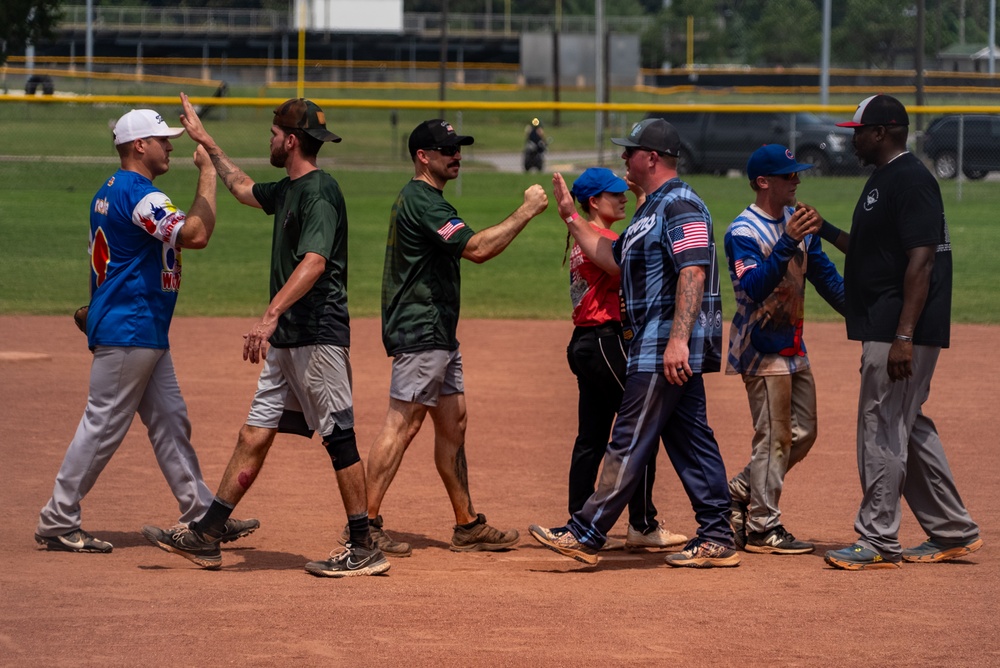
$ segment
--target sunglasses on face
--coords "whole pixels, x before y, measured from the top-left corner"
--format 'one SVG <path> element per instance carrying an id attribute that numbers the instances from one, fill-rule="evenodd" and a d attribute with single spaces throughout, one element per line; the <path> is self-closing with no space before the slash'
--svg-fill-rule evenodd
<path id="1" fill-rule="evenodd" d="M 423 150 L 430 151 L 435 151 L 439 152 L 442 156 L 450 157 L 454 156 L 461 151 L 461 147 L 458 144 L 453 146 L 439 147 L 430 147 Z"/>
<path id="2" fill-rule="evenodd" d="M 773 175 L 770 175 L 771 178 L 777 178 L 782 179 L 787 181 L 791 181 L 795 179 L 799 174 L 799 172 L 794 172 L 790 173 Z"/>

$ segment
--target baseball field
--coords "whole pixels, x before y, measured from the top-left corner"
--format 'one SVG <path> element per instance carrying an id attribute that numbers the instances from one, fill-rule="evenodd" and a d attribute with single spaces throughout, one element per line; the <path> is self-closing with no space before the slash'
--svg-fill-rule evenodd
<path id="1" fill-rule="evenodd" d="M 982 528 L 986 547 L 965 560 L 867 572 L 836 571 L 825 566 L 821 552 L 849 544 L 860 493 L 854 443 L 859 345 L 846 341 L 840 323 L 807 324 L 806 334 L 818 387 L 820 439 L 807 459 L 789 473 L 782 501 L 785 522 L 797 537 L 817 543 L 817 553 L 798 557 L 744 554 L 738 569 L 670 569 L 658 553 L 608 553 L 597 567 L 587 567 L 548 551 L 526 536 L 529 522 L 555 526 L 566 521 L 566 481 L 575 422 L 575 386 L 563 353 L 572 327 L 561 321 L 466 320 L 460 327 L 470 416 L 466 445 L 475 507 L 498 526 L 519 528 L 523 537 L 517 549 L 504 553 L 452 553 L 447 548 L 454 519 L 434 466 L 429 428 L 416 438 L 382 507 L 388 531 L 414 545 L 413 557 L 394 560 L 386 576 L 337 580 L 310 577 L 302 566 L 334 549 L 345 520 L 328 458 L 318 441 L 280 435 L 260 476 L 235 515 L 260 518 L 261 529 L 223 551 L 223 570 L 211 572 L 149 546 L 137 530 L 144 524 L 172 525 L 178 513 L 138 423 L 84 503 L 84 528 L 116 545 L 111 555 L 40 552 L 31 538 L 37 517 L 84 405 L 90 356 L 68 316 L 0 316 L 0 402 L 4 406 L 0 500 L 0 664 L 69 666 L 183 664 L 342 666 L 653 666 L 682 664 L 760 666 L 1000 666 L 994 607 L 999 593 L 996 521 L 1000 515 L 995 428 L 996 327 L 956 325 L 952 349 L 943 353 L 927 410 L 939 426 L 963 499 Z M 239 359 L 246 318 L 180 318 L 172 326 L 173 353 L 206 479 L 212 487 L 219 480 L 252 396 L 257 369 Z M 359 441 L 364 457 L 385 413 L 389 368 L 374 319 L 357 319 L 352 346 Z M 749 411 L 739 378 L 708 375 L 709 416 L 731 475 L 749 456 Z M 667 460 L 661 453 L 654 499 L 669 528 L 689 535 L 696 529 L 691 509 Z M 905 510 L 901 535 L 904 545 L 924 540 L 912 516 Z M 625 536 L 621 521 L 612 535 Z"/>
<path id="2" fill-rule="evenodd" d="M 86 211 L 94 191 L 115 162 L 0 161 L 0 178 L 13 187 L 0 191 L 0 399 L 4 427 L 0 445 L 0 665 L 113 666 L 164 664 L 423 666 L 654 666 L 686 663 L 751 666 L 998 666 L 1000 651 L 993 608 L 1000 592 L 995 528 L 1000 512 L 995 439 L 1000 301 L 993 286 L 1000 234 L 997 229 L 995 182 L 968 184 L 964 200 L 945 190 L 956 264 L 953 346 L 942 354 L 927 410 L 941 432 L 962 497 L 981 528 L 987 547 L 964 560 L 858 573 L 826 568 L 821 554 L 854 541 L 853 520 L 861 496 L 854 443 L 860 345 L 846 340 L 843 326 L 812 292 L 805 333 L 818 388 L 820 439 L 806 460 L 789 473 L 782 500 L 785 524 L 797 537 L 817 544 L 816 554 L 800 556 L 743 555 L 738 569 L 669 569 L 658 552 L 610 552 L 591 568 L 544 550 L 526 535 L 529 523 L 557 526 L 565 522 L 567 474 L 576 418 L 576 385 L 564 358 L 570 331 L 563 252 L 565 229 L 551 209 L 534 221 L 504 254 L 484 266 L 464 266 L 462 341 L 469 412 L 467 448 L 472 499 L 493 525 L 521 530 L 522 542 L 510 552 L 458 554 L 447 550 L 454 519 L 432 460 L 433 436 L 428 424 L 411 447 L 382 507 L 387 531 L 416 548 L 381 577 L 332 580 L 311 577 L 302 566 L 334 549 L 345 519 L 329 460 L 318 441 L 280 435 L 258 480 L 234 515 L 261 519 L 260 530 L 223 550 L 223 570 L 213 573 L 149 546 L 138 531 L 143 524 L 172 525 L 178 513 L 138 421 L 84 503 L 84 529 L 116 545 L 111 555 L 42 552 L 31 539 L 37 518 L 86 401 L 90 354 L 68 315 L 86 299 Z M 208 250 L 184 252 L 184 287 L 171 333 L 173 355 L 207 483 L 216 487 L 253 394 L 258 368 L 241 361 L 242 336 L 266 302 L 270 220 L 220 192 L 218 230 Z M 333 161 L 326 164 L 343 185 L 351 219 L 350 275 L 356 427 L 363 458 L 385 415 L 390 366 L 380 342 L 377 309 L 387 214 L 406 172 L 361 172 Z M 470 171 L 446 193 L 475 230 L 498 221 L 516 206 L 525 187 L 543 177 Z M 751 428 L 745 391 L 738 377 L 707 376 L 708 410 L 730 476 L 749 458 Z M 743 180 L 701 176 L 691 180 L 714 214 L 719 241 L 727 221 L 747 204 L 750 192 Z M 834 178 L 803 183 L 799 196 L 846 226 L 862 180 Z M 654 501 L 671 530 L 691 535 L 696 527 L 688 501 L 666 457 L 661 454 Z M 172 171 L 156 182 L 183 207 L 194 192 L 189 142 L 179 139 Z M 905 509 L 901 539 L 908 546 L 925 539 Z M 248 169 L 255 178 L 277 178 L 278 172 L 259 162 Z M 611 535 L 625 537 L 622 520 Z"/>

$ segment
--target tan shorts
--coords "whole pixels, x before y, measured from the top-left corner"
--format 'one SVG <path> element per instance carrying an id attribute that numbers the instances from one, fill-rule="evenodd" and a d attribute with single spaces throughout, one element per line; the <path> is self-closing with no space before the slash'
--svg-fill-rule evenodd
<path id="1" fill-rule="evenodd" d="M 269 348 L 246 424 L 309 436 L 313 430 L 325 437 L 331 434 L 336 426 L 346 429 L 354 427 L 351 366 L 348 348 L 325 344 L 291 348 Z"/>

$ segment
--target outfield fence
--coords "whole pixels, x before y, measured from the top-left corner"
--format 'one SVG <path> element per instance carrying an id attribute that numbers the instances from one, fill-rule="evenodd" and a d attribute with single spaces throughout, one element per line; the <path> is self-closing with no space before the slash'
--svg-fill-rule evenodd
<path id="1" fill-rule="evenodd" d="M 851 131 L 833 124 L 852 116 L 856 102 L 832 105 L 707 103 L 666 104 L 649 101 L 599 104 L 585 101 L 507 100 L 438 100 L 418 87 L 366 91 L 385 94 L 384 99 L 346 97 L 360 91 L 309 82 L 304 93 L 326 109 L 330 124 L 346 142 L 326 152 L 332 160 L 355 169 L 408 169 L 405 142 L 411 128 L 426 118 L 443 116 L 478 141 L 462 152 L 466 170 L 509 172 L 526 171 L 525 152 L 526 129 L 533 118 L 541 119 L 548 142 L 541 169 L 574 172 L 596 164 L 618 167 L 620 153 L 609 138 L 624 135 L 634 123 L 651 114 L 662 116 L 677 126 L 685 145 L 681 158 L 681 172 L 736 176 L 752 151 L 763 143 L 781 143 L 793 149 L 802 161 L 816 165 L 812 177 L 863 174 L 851 147 Z M 27 96 L 9 93 L 0 97 L 0 120 L 3 128 L 0 161 L 114 161 L 109 128 L 128 108 L 147 107 L 159 110 L 169 121 L 180 113 L 176 95 L 108 95 L 60 94 Z M 958 196 L 975 196 L 976 191 L 962 187 L 968 181 L 1000 179 L 1000 106 L 914 105 L 908 102 L 911 118 L 911 149 L 925 160 L 946 188 L 954 188 Z M 219 133 L 234 156 L 261 159 L 271 111 L 283 100 L 298 93 L 292 84 L 263 86 L 256 97 L 217 97 L 209 92 L 215 80 L 167 78 L 149 86 L 189 92 L 212 132 Z"/>

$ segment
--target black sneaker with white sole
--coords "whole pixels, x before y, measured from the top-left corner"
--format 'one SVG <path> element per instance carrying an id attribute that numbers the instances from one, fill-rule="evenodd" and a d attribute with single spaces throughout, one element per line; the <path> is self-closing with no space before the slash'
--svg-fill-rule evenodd
<path id="1" fill-rule="evenodd" d="M 815 546 L 811 543 L 797 540 L 781 524 L 764 533 L 748 532 L 745 550 L 749 552 L 767 554 L 805 554 L 813 552 Z"/>
<path id="2" fill-rule="evenodd" d="M 114 546 L 109 542 L 98 539 L 82 529 L 77 529 L 61 535 L 51 537 L 35 534 L 35 539 L 38 544 L 51 551 L 61 551 L 85 553 L 111 553 Z"/>
<path id="3" fill-rule="evenodd" d="M 259 520 L 253 518 L 245 520 L 240 520 L 231 518 L 226 521 L 223 534 L 219 538 L 219 543 L 228 543 L 247 536 L 253 533 L 260 525 Z"/>
<path id="4" fill-rule="evenodd" d="M 181 556 L 206 569 L 220 569 L 222 564 L 221 553 L 218 540 L 214 540 L 184 525 L 165 530 L 150 526 L 144 526 L 141 531 L 144 537 L 152 544 L 162 550 Z"/>
<path id="5" fill-rule="evenodd" d="M 313 575 L 325 577 L 346 577 L 372 575 L 377 575 L 385 572 L 390 569 L 390 564 L 378 547 L 365 548 L 348 542 L 340 552 L 331 554 L 331 558 L 323 561 L 314 561 L 306 564 L 305 570 Z"/>

